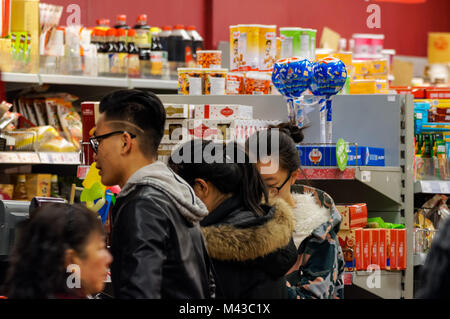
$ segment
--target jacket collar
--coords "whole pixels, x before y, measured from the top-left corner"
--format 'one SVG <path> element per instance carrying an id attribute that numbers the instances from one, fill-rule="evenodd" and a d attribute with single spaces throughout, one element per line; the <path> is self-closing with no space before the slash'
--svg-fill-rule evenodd
<path id="1" fill-rule="evenodd" d="M 281 199 L 274 199 L 270 204 L 272 207 L 270 213 L 274 213 L 272 217 L 262 224 L 257 223 L 252 226 L 246 227 L 238 226 L 234 224 L 221 224 L 202 227 L 209 255 L 215 259 L 225 261 L 244 261 L 251 260 L 264 256 L 288 245 L 291 238 L 295 224 L 291 209 L 287 203 Z"/>

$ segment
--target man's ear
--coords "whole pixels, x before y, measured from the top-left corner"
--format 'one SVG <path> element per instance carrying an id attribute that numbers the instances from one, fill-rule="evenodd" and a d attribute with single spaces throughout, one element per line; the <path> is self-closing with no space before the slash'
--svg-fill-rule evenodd
<path id="1" fill-rule="evenodd" d="M 76 253 L 73 249 L 67 249 L 65 252 L 64 260 L 65 266 L 66 267 L 73 264 L 78 264 L 78 260 L 79 260 Z"/>
<path id="2" fill-rule="evenodd" d="M 295 184 L 295 183 L 301 175 L 300 169 L 298 169 L 292 173 L 291 176 L 291 182 L 290 180 L 291 186 Z"/>
<path id="3" fill-rule="evenodd" d="M 132 140 L 129 134 L 125 134 L 125 133 L 121 135 L 122 151 L 121 153 L 124 154 L 128 153 L 132 150 L 131 149 Z"/>

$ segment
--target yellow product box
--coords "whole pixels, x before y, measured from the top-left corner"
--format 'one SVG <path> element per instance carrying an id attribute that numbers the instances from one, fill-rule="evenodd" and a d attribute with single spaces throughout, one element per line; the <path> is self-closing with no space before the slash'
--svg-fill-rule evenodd
<path id="1" fill-rule="evenodd" d="M 332 56 L 340 60 L 344 63 L 347 68 L 352 67 L 353 56 L 352 52 L 339 52 L 337 53 L 333 53 Z"/>
<path id="2" fill-rule="evenodd" d="M 450 63 L 450 33 L 428 33 L 428 60 L 430 64 L 441 63 Z"/>
<path id="3" fill-rule="evenodd" d="M 164 106 L 166 113 L 166 118 L 169 119 L 173 119 L 171 118 L 178 119 L 185 119 L 193 117 L 191 116 L 193 112 L 191 112 L 192 109 L 190 105 L 186 104 L 164 104 Z"/>
<path id="4" fill-rule="evenodd" d="M 389 82 L 386 80 L 376 80 L 376 93 L 381 94 L 388 94 L 389 92 Z"/>
<path id="5" fill-rule="evenodd" d="M 259 43 L 260 25 L 238 25 L 239 37 L 239 56 L 242 60 L 238 71 L 259 71 Z"/>
<path id="6" fill-rule="evenodd" d="M 370 67 L 367 60 L 353 60 L 352 63 L 354 71 L 353 75 L 365 76 L 369 74 L 369 71 Z"/>
<path id="7" fill-rule="evenodd" d="M 2 38 L 1 40 L 0 38 L 0 69 L 4 72 L 11 72 L 11 63 L 12 65 L 11 58 L 11 40 L 7 38 L 6 39 Z"/>
<path id="8" fill-rule="evenodd" d="M 369 60 L 368 63 L 369 68 L 368 71 L 368 75 L 381 75 L 388 74 L 388 63 L 387 59 L 379 59 L 375 60 Z"/>
<path id="9" fill-rule="evenodd" d="M 272 71 L 275 62 L 277 50 L 277 25 L 261 25 L 259 32 L 259 56 L 260 60 L 259 67 L 260 71 Z"/>
<path id="10" fill-rule="evenodd" d="M 384 81 L 389 81 L 388 79 L 388 75 L 386 74 L 382 74 L 384 75 L 368 75 L 363 78 L 369 80 Z"/>
<path id="11" fill-rule="evenodd" d="M 354 81 L 350 81 L 349 90 L 349 94 L 374 94 L 377 92 L 376 85 L 376 81 L 374 80 L 356 80 Z"/>
<path id="12" fill-rule="evenodd" d="M 27 174 L 25 183 L 26 187 L 28 200 L 32 200 L 35 197 L 50 197 L 51 183 L 51 174 Z"/>

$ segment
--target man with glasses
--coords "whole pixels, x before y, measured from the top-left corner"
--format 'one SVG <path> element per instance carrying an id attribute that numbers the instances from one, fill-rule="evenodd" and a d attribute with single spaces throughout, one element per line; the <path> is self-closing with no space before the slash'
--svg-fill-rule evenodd
<path id="1" fill-rule="evenodd" d="M 112 227 L 111 251 L 114 258 L 111 268 L 112 284 L 115 298 L 172 298 L 179 299 L 202 298 L 214 297 L 214 284 L 211 274 L 210 262 L 198 222 L 208 214 L 205 206 L 195 195 L 191 187 L 165 165 L 157 160 L 157 150 L 163 135 L 166 116 L 163 105 L 156 95 L 136 90 L 121 90 L 105 96 L 100 103 L 100 114 L 94 135 L 90 140 L 103 185 L 118 185 L 122 188 L 112 212 Z"/>

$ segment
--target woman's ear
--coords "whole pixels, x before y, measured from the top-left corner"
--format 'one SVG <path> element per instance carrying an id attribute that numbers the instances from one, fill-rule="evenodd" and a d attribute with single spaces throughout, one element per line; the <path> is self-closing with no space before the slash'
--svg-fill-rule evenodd
<path id="1" fill-rule="evenodd" d="M 66 267 L 73 264 L 77 264 L 77 258 L 78 260 L 76 253 L 73 249 L 67 249 L 65 252 L 65 258 L 64 256 L 65 263 L 65 267 Z"/>
<path id="2" fill-rule="evenodd" d="M 198 178 L 194 180 L 194 186 L 193 188 L 196 195 L 198 197 L 201 199 L 205 198 L 208 196 L 210 189 L 209 191 L 209 187 L 206 181 L 202 179 Z"/>
<path id="3" fill-rule="evenodd" d="M 301 175 L 300 169 L 298 169 L 292 173 L 291 176 L 291 182 L 290 180 L 291 186 L 295 184 L 295 183 Z"/>

